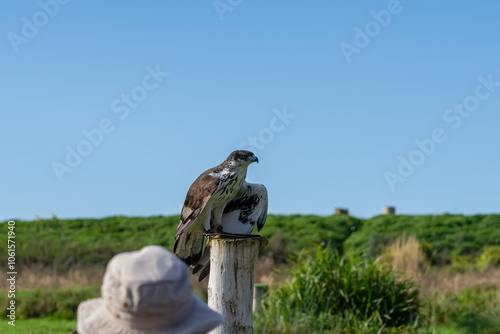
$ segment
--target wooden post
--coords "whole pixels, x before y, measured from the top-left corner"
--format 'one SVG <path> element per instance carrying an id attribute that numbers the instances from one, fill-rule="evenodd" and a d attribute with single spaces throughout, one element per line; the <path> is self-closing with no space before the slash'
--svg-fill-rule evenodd
<path id="1" fill-rule="evenodd" d="M 208 287 L 208 306 L 222 315 L 225 319 L 223 324 L 210 332 L 210 334 L 253 334 L 252 312 L 254 277 L 255 267 L 259 251 L 267 245 L 267 239 L 258 235 L 240 236 L 214 234 L 208 236 L 210 247 L 210 273 Z"/>

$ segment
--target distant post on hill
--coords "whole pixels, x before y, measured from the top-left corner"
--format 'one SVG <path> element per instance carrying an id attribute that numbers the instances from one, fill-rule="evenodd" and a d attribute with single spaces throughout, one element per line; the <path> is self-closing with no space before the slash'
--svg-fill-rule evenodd
<path id="1" fill-rule="evenodd" d="M 347 208 L 343 208 L 337 207 L 334 210 L 334 214 L 337 215 L 349 215 L 349 212 Z"/>
<path id="2" fill-rule="evenodd" d="M 210 334 L 253 334 L 252 312 L 255 268 L 259 251 L 267 245 L 267 239 L 258 235 L 239 236 L 234 235 L 207 234 L 210 246 L 210 273 L 208 287 L 208 306 L 222 315 L 225 319 L 223 324 L 210 332 Z"/>
<path id="3" fill-rule="evenodd" d="M 384 207 L 383 208 L 383 214 L 386 215 L 395 214 L 395 207 L 391 206 L 386 206 Z"/>

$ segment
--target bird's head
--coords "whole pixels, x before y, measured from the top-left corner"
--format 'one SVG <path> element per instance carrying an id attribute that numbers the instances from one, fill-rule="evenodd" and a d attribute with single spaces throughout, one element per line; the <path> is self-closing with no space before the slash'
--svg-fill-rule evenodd
<path id="1" fill-rule="evenodd" d="M 232 152 L 227 159 L 228 162 L 237 166 L 247 166 L 252 163 L 255 162 L 259 162 L 258 158 L 255 155 L 255 154 L 249 151 L 245 150 L 237 150 L 233 152 Z"/>

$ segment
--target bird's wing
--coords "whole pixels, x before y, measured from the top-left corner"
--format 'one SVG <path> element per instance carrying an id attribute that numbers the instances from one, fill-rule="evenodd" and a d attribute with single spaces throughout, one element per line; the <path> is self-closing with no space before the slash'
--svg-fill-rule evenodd
<path id="1" fill-rule="evenodd" d="M 175 237 L 179 236 L 183 231 L 193 223 L 203 210 L 217 188 L 219 184 L 219 178 L 211 174 L 209 170 L 200 175 L 193 183 L 190 187 L 186 196 L 184 204 L 181 212 L 181 216 Z"/>
<path id="2" fill-rule="evenodd" d="M 267 190 L 264 185 L 244 182 L 241 190 L 225 207 L 222 218 L 222 223 L 221 223 L 224 233 L 240 234 L 250 234 L 256 224 L 259 232 L 266 221 L 268 208 L 268 197 Z"/>
<path id="3" fill-rule="evenodd" d="M 256 224 L 259 232 L 262 227 L 267 217 L 268 203 L 268 197 L 266 188 L 261 184 L 253 184 L 244 182 L 241 190 L 231 201 L 227 203 L 224 209 L 221 222 L 223 233 L 234 234 L 243 234 L 247 235 L 251 233 Z M 210 247 L 208 244 L 203 254 L 193 269 L 193 274 L 201 270 L 199 277 L 200 282 L 209 275 L 210 267 Z"/>

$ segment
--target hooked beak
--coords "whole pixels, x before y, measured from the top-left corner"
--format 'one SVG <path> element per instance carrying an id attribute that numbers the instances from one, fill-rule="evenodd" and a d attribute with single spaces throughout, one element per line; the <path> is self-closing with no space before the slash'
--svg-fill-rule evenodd
<path id="1" fill-rule="evenodd" d="M 255 156 L 254 157 L 254 162 L 255 162 L 259 163 L 259 159 Z"/>

